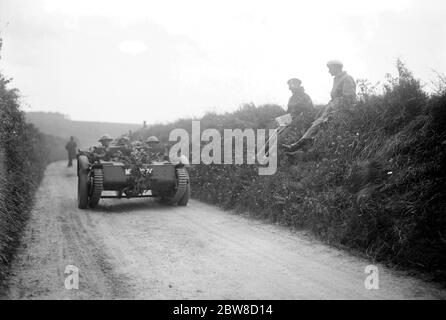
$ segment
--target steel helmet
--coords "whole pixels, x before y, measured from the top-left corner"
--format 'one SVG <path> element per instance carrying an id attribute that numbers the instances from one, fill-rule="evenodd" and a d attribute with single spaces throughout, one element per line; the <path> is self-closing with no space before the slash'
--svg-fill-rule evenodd
<path id="1" fill-rule="evenodd" d="M 134 147 L 138 147 L 142 146 L 142 145 L 141 141 L 137 140 L 135 141 L 134 141 L 130 144 Z"/>
<path id="2" fill-rule="evenodd" d="M 130 140 L 127 136 L 123 136 L 119 138 L 118 141 L 123 143 L 131 141 Z"/>
<path id="3" fill-rule="evenodd" d="M 104 140 L 112 141 L 113 139 L 109 134 L 105 134 L 97 141 L 106 141 Z"/>
<path id="4" fill-rule="evenodd" d="M 160 142 L 158 138 L 154 136 L 151 136 L 146 139 L 146 143 L 158 143 Z"/>
<path id="5" fill-rule="evenodd" d="M 128 137 L 124 136 L 117 139 L 117 144 L 120 145 L 125 145 L 129 143 L 130 141 L 130 139 Z"/>

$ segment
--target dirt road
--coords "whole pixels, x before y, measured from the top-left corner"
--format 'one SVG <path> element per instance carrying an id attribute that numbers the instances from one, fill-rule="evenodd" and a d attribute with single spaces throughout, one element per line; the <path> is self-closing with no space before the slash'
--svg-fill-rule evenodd
<path id="1" fill-rule="evenodd" d="M 227 212 L 197 201 L 191 201 L 187 207 L 169 207 L 161 205 L 154 199 L 114 200 L 103 200 L 96 210 L 78 210 L 76 204 L 76 175 L 74 169 L 65 168 L 65 163 L 58 162 L 50 165 L 38 192 L 35 207 L 21 248 L 12 268 L 13 272 L 8 290 L 3 298 L 12 299 L 132 299 L 136 298 L 147 299 L 405 299 L 446 298 L 446 292 L 424 282 L 402 275 L 378 265 L 379 275 L 379 290 L 366 290 L 364 283 L 366 276 L 364 269 L 370 262 L 328 247 L 302 233 L 292 232 L 278 226 L 270 225 Z M 79 270 L 79 288 L 70 290 L 65 289 L 66 265 L 75 265 Z"/>

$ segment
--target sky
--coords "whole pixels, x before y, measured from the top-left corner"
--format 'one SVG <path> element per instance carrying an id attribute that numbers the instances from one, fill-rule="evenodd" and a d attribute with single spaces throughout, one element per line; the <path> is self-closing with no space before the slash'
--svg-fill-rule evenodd
<path id="1" fill-rule="evenodd" d="M 28 111 L 56 111 L 67 115 L 74 120 L 83 120 L 140 123 L 161 123 L 187 117 L 198 117 L 209 111 L 218 112 L 233 111 L 244 103 L 276 103 L 286 107 L 290 93 L 285 82 L 292 77 L 300 78 L 307 92 L 315 103 L 328 103 L 332 80 L 327 71 L 326 61 L 336 59 L 343 61 L 345 70 L 356 79 L 367 79 L 372 83 L 384 81 L 386 73 L 395 73 L 396 58 L 402 59 L 418 78 L 429 87 L 436 76 L 434 71 L 446 73 L 446 2 L 442 0 L 384 0 L 362 1 L 354 0 L 270 1 L 232 0 L 220 1 L 202 0 L 198 1 L 96 0 L 0 0 L 0 35 L 3 39 L 0 66 L 1 72 L 14 79 L 11 85 L 20 89 L 24 109 Z"/>

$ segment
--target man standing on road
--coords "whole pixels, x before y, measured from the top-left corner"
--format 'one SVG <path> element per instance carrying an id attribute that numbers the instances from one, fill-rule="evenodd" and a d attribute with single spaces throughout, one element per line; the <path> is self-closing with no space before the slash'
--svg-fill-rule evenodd
<path id="1" fill-rule="evenodd" d="M 348 108 L 354 104 L 356 97 L 356 84 L 354 79 L 344 71 L 343 71 L 343 63 L 337 60 L 332 60 L 327 63 L 327 65 L 330 74 L 334 77 L 333 87 L 331 93 L 331 99 L 321 116 L 314 121 L 311 126 L 299 140 L 293 144 L 289 145 L 284 144 L 283 147 L 290 153 L 306 147 L 312 145 L 313 141 L 313 137 L 317 134 L 322 125 L 330 120 L 333 114 L 344 108 Z"/>
<path id="2" fill-rule="evenodd" d="M 73 136 L 71 136 L 70 139 L 70 141 L 66 144 L 65 149 L 67 150 L 68 154 L 68 167 L 72 167 L 73 164 L 72 163 L 73 159 L 76 157 L 77 151 L 77 145 L 75 141 Z"/>

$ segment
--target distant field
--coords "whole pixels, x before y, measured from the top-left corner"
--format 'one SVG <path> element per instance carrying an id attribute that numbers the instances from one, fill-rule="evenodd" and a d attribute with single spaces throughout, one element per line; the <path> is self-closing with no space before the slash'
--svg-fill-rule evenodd
<path id="1" fill-rule="evenodd" d="M 41 132 L 61 138 L 68 141 L 70 136 L 75 136 L 78 142 L 79 148 L 87 148 L 90 146 L 98 143 L 98 138 L 105 133 L 109 134 L 113 137 L 119 136 L 126 133 L 130 130 L 135 131 L 142 128 L 142 124 L 133 124 L 115 123 L 99 122 L 77 121 L 70 120 L 60 113 L 46 112 L 26 112 L 26 121 L 34 124 Z"/>

